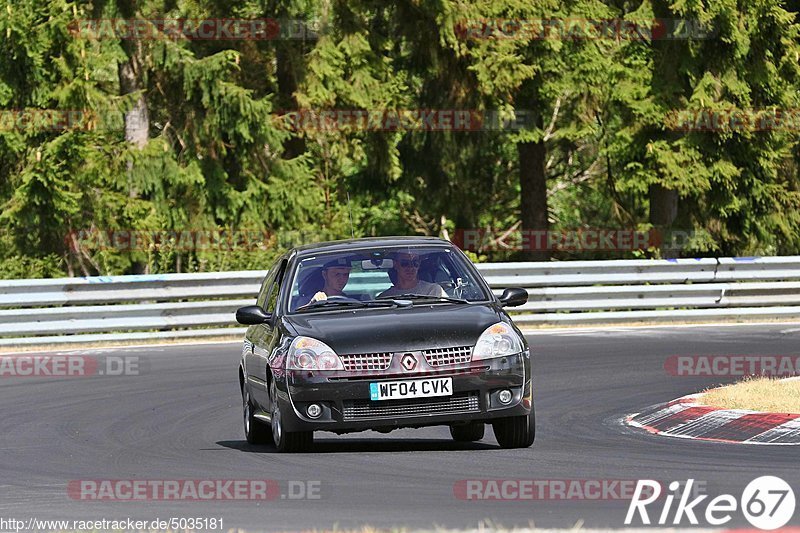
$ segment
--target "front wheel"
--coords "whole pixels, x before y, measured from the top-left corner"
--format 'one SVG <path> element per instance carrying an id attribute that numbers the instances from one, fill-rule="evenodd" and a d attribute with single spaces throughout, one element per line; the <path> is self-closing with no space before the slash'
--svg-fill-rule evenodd
<path id="1" fill-rule="evenodd" d="M 535 415 L 532 407 L 531 414 L 498 419 L 492 423 L 494 435 L 502 448 L 525 448 L 529 447 L 533 444 L 535 437 Z"/>
<path id="2" fill-rule="evenodd" d="M 285 430 L 282 417 L 279 401 L 277 395 L 277 389 L 273 379 L 270 386 L 270 397 L 272 405 L 271 418 L 272 441 L 279 452 L 288 453 L 305 452 L 310 450 L 313 444 L 313 431 L 290 432 Z"/>
<path id="3" fill-rule="evenodd" d="M 254 415 L 255 410 L 252 404 L 249 393 L 246 389 L 242 392 L 243 400 L 243 413 L 244 431 L 247 442 L 255 445 L 272 443 L 272 434 L 264 423 L 257 419 Z"/>

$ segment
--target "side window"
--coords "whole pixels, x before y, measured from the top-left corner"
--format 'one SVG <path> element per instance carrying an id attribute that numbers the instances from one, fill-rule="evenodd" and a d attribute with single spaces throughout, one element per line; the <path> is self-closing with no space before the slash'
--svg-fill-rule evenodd
<path id="1" fill-rule="evenodd" d="M 277 274 L 268 292 L 265 310 L 269 313 L 275 313 L 277 302 L 287 262 L 285 259 L 280 264 L 275 267 Z"/>
<path id="2" fill-rule="evenodd" d="M 268 294 L 274 280 L 279 269 L 280 261 L 276 261 L 269 269 L 269 271 L 260 289 L 256 304 L 263 309 L 267 300 Z"/>

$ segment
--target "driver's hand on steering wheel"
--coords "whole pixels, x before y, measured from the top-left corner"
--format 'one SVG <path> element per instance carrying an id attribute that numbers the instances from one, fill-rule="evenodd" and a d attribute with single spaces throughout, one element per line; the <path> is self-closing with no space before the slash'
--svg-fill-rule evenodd
<path id="1" fill-rule="evenodd" d="M 314 294 L 314 295 L 308 303 L 312 303 L 318 301 L 327 300 L 327 295 L 324 291 L 320 291 Z"/>

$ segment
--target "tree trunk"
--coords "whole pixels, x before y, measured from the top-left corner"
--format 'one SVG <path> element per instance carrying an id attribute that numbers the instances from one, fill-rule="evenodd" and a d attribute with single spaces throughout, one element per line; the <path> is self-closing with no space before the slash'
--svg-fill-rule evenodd
<path id="1" fill-rule="evenodd" d="M 141 149 L 146 145 L 149 137 L 149 115 L 146 101 L 143 94 L 137 100 L 133 108 L 126 112 L 124 119 L 125 123 L 125 137 L 126 141 Z M 139 90 L 139 86 L 137 76 L 137 60 L 135 56 L 119 66 L 119 76 L 121 92 L 122 95 L 129 94 Z"/>
<path id="2" fill-rule="evenodd" d="M 649 189 L 650 208 L 649 215 L 650 223 L 657 227 L 668 227 L 675 221 L 678 211 L 678 195 L 677 191 L 667 189 L 659 184 L 652 184 Z"/>
<path id="3" fill-rule="evenodd" d="M 676 109 L 680 108 L 681 87 L 679 62 L 686 52 L 685 43 L 676 40 L 666 39 L 654 39 L 652 45 L 654 56 L 654 74 L 651 90 L 657 101 L 666 109 Z M 677 256 L 677 251 L 671 248 L 670 237 L 672 226 L 678 215 L 678 203 L 679 197 L 677 191 L 669 189 L 661 183 L 654 183 L 649 186 L 649 220 L 655 231 L 660 233 L 662 244 L 662 256 L 668 258 Z M 674 15 L 667 0 L 654 0 L 652 4 L 655 17 L 661 20 L 672 20 Z"/>
<path id="4" fill-rule="evenodd" d="M 677 243 L 673 242 L 673 235 L 672 226 L 678 215 L 678 191 L 667 189 L 659 184 L 652 184 L 649 189 L 649 199 L 650 205 L 649 220 L 652 225 L 654 234 L 650 240 L 661 249 L 661 258 L 673 258 L 679 256 L 680 250 L 676 248 Z"/>
<path id="5" fill-rule="evenodd" d="M 545 232 L 549 230 L 546 173 L 546 147 L 544 141 L 518 143 L 518 150 L 521 196 L 521 218 L 523 231 L 528 232 L 540 231 Z M 541 239 L 531 238 L 521 240 L 526 245 L 522 255 L 525 260 L 532 261 L 549 261 L 551 254 L 546 245 L 547 237 Z M 540 115 L 536 119 L 537 127 L 542 128 L 542 119 Z M 537 247 L 537 243 L 544 244 Z"/>
<path id="6" fill-rule="evenodd" d="M 121 45 L 126 55 L 127 60 L 118 65 L 118 77 L 121 96 L 135 93 L 143 87 L 143 75 L 141 58 L 142 52 L 141 42 L 137 39 L 122 39 Z M 140 150 L 146 146 L 149 136 L 149 114 L 145 95 L 141 94 L 132 108 L 126 112 L 124 118 L 125 140 Z M 117 0 L 117 7 L 122 18 L 129 20 L 135 16 L 135 0 Z M 129 198 L 138 198 L 138 191 L 133 181 L 133 162 L 129 161 L 127 165 L 128 194 Z M 132 273 L 142 273 L 147 267 L 142 261 L 134 261 L 131 265 Z"/>
<path id="7" fill-rule="evenodd" d="M 298 85 L 294 68 L 301 60 L 290 48 L 298 45 L 294 43 L 278 43 L 276 47 L 276 75 L 278 87 L 278 103 L 286 110 L 296 110 L 298 106 L 295 95 Z M 304 138 L 294 135 L 285 141 L 283 157 L 287 159 L 292 159 L 301 155 L 305 152 L 306 148 Z"/>
<path id="8" fill-rule="evenodd" d="M 122 96 L 139 91 L 142 87 L 142 71 L 140 58 L 141 54 L 141 42 L 137 39 L 122 39 L 121 44 L 128 60 L 118 65 L 118 76 L 120 87 L 120 92 Z M 133 108 L 126 112 L 124 119 L 125 125 L 125 139 L 140 149 L 147 144 L 149 132 L 149 114 L 146 100 L 143 93 L 137 100 Z M 135 0 L 118 0 L 117 4 L 121 15 L 126 19 L 132 18 L 135 13 Z"/>

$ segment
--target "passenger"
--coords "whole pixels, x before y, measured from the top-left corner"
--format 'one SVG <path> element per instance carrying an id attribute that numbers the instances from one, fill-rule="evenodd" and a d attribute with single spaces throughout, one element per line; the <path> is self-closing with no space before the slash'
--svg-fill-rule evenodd
<path id="1" fill-rule="evenodd" d="M 340 258 L 328 262 L 323 265 L 321 273 L 324 283 L 322 290 L 315 293 L 306 305 L 315 302 L 325 300 L 329 297 L 333 296 L 350 297 L 342 291 L 348 282 L 351 269 L 350 261 L 345 258 Z"/>
<path id="2" fill-rule="evenodd" d="M 394 270 L 396 271 L 396 278 L 393 286 L 378 295 L 378 298 L 397 296 L 405 294 L 410 294 L 439 297 L 447 297 L 446 293 L 440 285 L 434 283 L 430 283 L 419 279 L 420 256 L 413 251 L 395 253 L 392 257 Z"/>

